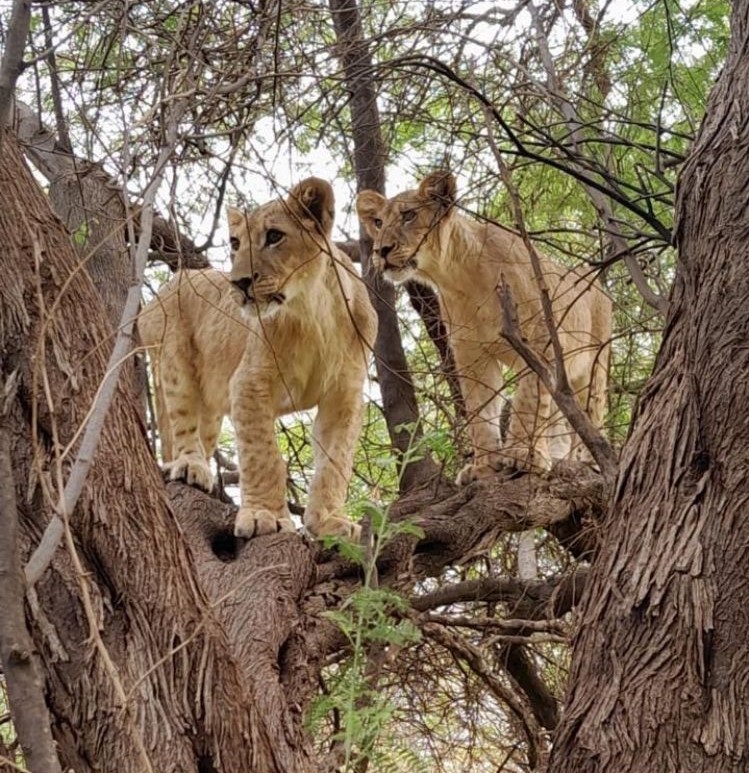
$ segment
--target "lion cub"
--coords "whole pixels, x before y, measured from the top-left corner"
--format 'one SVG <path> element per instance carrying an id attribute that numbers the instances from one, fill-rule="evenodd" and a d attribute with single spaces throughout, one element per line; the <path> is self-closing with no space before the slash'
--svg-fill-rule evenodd
<path id="1" fill-rule="evenodd" d="M 332 187 L 322 179 L 310 178 L 299 183 L 285 200 L 276 200 L 248 213 L 228 207 L 233 265 L 229 276 L 216 270 L 180 271 L 140 313 L 139 327 L 143 343 L 149 347 L 157 390 L 157 410 L 164 458 L 172 479 L 182 477 L 209 490 L 214 482 L 208 462 L 215 449 L 222 418 L 230 412 L 236 430 L 240 470 L 241 505 L 235 523 L 235 535 L 245 537 L 294 529 L 286 504 L 286 468 L 275 439 L 275 420 L 286 413 L 318 407 L 313 429 L 315 470 L 304 518 L 305 525 L 316 537 L 333 534 L 356 537 L 359 529 L 341 514 L 352 471 L 354 448 L 361 430 L 362 388 L 376 332 L 376 318 L 365 287 L 349 259 L 330 242 L 335 207 Z"/>
<path id="2" fill-rule="evenodd" d="M 549 333 L 543 317 L 539 290 L 525 244 L 518 235 L 498 225 L 466 218 L 456 211 L 456 183 L 451 173 L 437 172 L 427 176 L 416 190 L 408 190 L 388 200 L 371 189 L 361 192 L 356 200 L 359 217 L 374 240 L 373 263 L 394 284 L 413 279 L 437 288 L 467 410 L 474 458 L 459 474 L 459 484 L 488 476 L 502 464 L 527 469 L 546 469 L 550 464 L 549 441 L 559 434 L 563 419 L 553 407 L 550 394 L 502 335 L 502 314 L 497 289 L 503 285 L 509 286 L 523 336 L 535 350 L 551 356 Z M 584 271 L 568 269 L 541 256 L 544 279 L 549 290 L 568 377 L 580 403 L 598 427 L 604 418 L 611 323 L 611 301 Z M 502 365 L 512 368 L 518 379 L 506 441 L 499 440 L 500 392 L 504 385 Z M 570 454 L 577 452 L 580 440 L 574 437 Z"/>

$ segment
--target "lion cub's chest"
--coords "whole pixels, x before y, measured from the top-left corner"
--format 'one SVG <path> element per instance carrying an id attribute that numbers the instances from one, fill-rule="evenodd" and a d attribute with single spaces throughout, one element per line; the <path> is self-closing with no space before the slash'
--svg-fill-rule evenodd
<path id="1" fill-rule="evenodd" d="M 270 372 L 277 384 L 277 411 L 279 415 L 300 410 L 307 410 L 317 406 L 323 396 L 334 390 L 336 382 L 346 378 L 346 348 L 349 342 L 349 332 L 346 323 L 332 324 L 332 320 L 327 320 L 328 324 L 322 325 L 314 321 L 290 318 L 267 336 L 258 358 Z"/>

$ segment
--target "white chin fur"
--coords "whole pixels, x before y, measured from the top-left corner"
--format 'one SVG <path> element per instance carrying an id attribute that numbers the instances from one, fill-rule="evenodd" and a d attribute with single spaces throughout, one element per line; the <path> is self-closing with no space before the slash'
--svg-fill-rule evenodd
<path id="1" fill-rule="evenodd" d="M 405 268 L 395 270 L 391 269 L 387 269 L 382 273 L 386 280 L 394 284 L 401 284 L 413 278 L 415 274 L 415 270 L 411 267 L 403 267 Z"/>
<path id="2" fill-rule="evenodd" d="M 260 318 L 267 318 L 273 315 L 284 305 L 272 300 L 271 302 L 258 304 L 254 302 L 247 302 L 242 305 L 241 310 L 241 314 L 245 320 L 250 321 Z"/>

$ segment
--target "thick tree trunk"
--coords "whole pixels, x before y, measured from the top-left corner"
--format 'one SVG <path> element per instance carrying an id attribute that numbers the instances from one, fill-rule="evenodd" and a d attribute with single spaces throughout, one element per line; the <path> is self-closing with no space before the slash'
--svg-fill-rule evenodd
<path id="1" fill-rule="evenodd" d="M 642 395 L 632 432 L 626 445 L 601 551 L 588 579 L 584 609 L 575 642 L 569 696 L 549 768 L 554 773 L 618 773 L 622 771 L 678 773 L 729 773 L 749 770 L 749 618 L 746 613 L 749 576 L 747 498 L 749 490 L 749 345 L 749 242 L 747 238 L 749 159 L 749 1 L 738 0 L 733 9 L 732 38 L 728 61 L 711 96 L 703 126 L 679 182 L 677 241 L 680 254 L 662 349 L 652 378 Z"/>
<path id="2" fill-rule="evenodd" d="M 38 605 L 32 595 L 32 632 L 47 674 L 48 700 L 62 763 L 78 771 L 224 771 L 257 773 L 315 770 L 308 739 L 303 735 L 297 706 L 286 702 L 277 663 L 296 618 L 296 608 L 313 568 L 311 557 L 301 543 L 258 540 L 251 551 L 252 569 L 221 597 L 208 601 L 201 585 L 199 542 L 189 548 L 168 504 L 129 390 L 120 389 L 106 422 L 99 449 L 70 526 L 85 577 L 75 570 L 69 553 L 60 551 L 37 587 Z M 9 395 L 7 423 L 15 472 L 22 552 L 27 556 L 50 518 L 59 456 L 84 419 L 103 375 L 111 332 L 95 288 L 73 252 L 68 237 L 24 165 L 12 133 L 4 133 L 0 158 L 0 267 L 0 381 Z M 257 636 L 240 642 L 224 623 L 252 615 Z M 63 476 L 70 463 L 70 455 L 63 462 Z M 266 543 L 270 553 L 257 558 Z"/>

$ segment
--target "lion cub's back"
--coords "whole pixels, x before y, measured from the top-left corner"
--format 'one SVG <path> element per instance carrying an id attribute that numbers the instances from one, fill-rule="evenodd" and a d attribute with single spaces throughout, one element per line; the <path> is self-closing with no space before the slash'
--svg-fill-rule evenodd
<path id="1" fill-rule="evenodd" d="M 182 365 L 192 367 L 204 390 L 211 390 L 214 385 L 224 384 L 223 389 L 228 390 L 228 381 L 241 360 L 247 338 L 247 326 L 241 317 L 239 307 L 232 296 L 231 285 L 226 274 L 213 269 L 198 270 L 179 270 L 174 276 L 145 307 L 139 316 L 139 330 L 143 344 L 156 350 L 155 354 L 161 356 L 163 368 Z"/>

